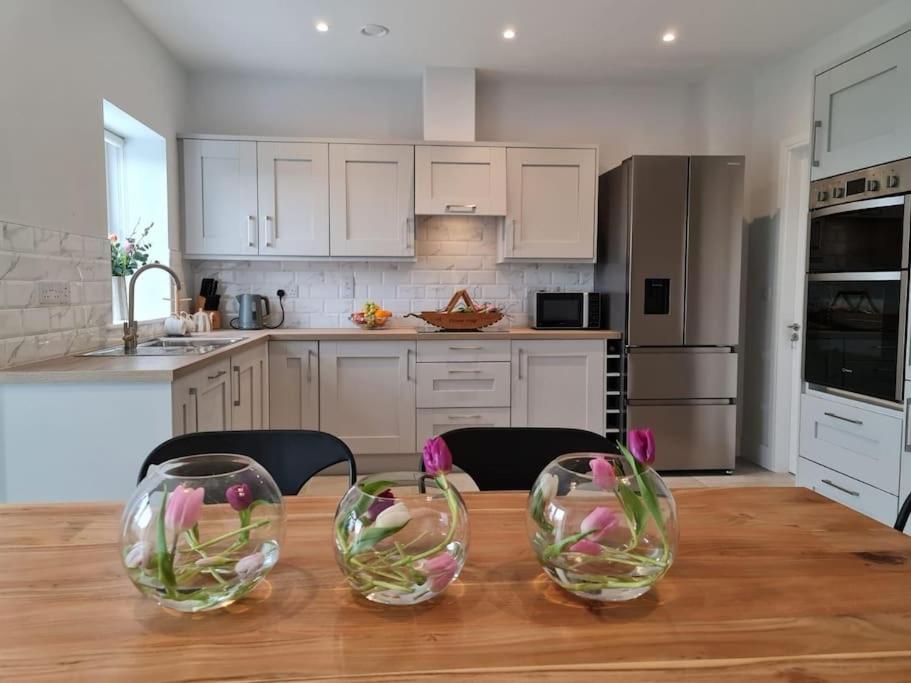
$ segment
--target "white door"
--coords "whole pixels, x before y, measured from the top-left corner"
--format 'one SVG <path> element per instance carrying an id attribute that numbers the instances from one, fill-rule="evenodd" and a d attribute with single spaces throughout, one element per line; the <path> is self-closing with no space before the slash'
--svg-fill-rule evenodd
<path id="1" fill-rule="evenodd" d="M 508 148 L 507 156 L 508 211 L 501 240 L 501 258 L 558 259 L 593 259 L 595 255 L 595 208 L 597 170 L 595 149 L 562 149 Z"/>
<path id="2" fill-rule="evenodd" d="M 780 215 L 781 224 L 777 258 L 778 268 L 775 325 L 772 343 L 775 388 L 772 394 L 773 412 L 773 462 L 764 465 L 776 470 L 796 473 L 800 422 L 800 398 L 802 370 L 802 350 L 806 251 L 809 191 L 809 146 L 805 139 L 791 141 L 782 147 L 780 195 L 782 204 Z"/>
<path id="3" fill-rule="evenodd" d="M 258 253 L 257 218 L 257 172 L 256 143 L 251 141 L 205 140 L 185 139 L 183 143 L 183 158 L 185 221 L 185 246 L 187 254 L 206 255 L 245 255 Z"/>
<path id="4" fill-rule="evenodd" d="M 259 253 L 264 255 L 329 256 L 329 204 L 328 143 L 293 143 L 259 142 L 257 146 L 258 168 L 258 195 L 260 230 Z"/>
<path id="5" fill-rule="evenodd" d="M 329 144 L 330 179 L 330 252 L 333 256 L 400 257 L 414 256 L 414 146 L 405 145 Z"/>
<path id="6" fill-rule="evenodd" d="M 415 342 L 381 341 L 359 342 L 319 342 L 320 388 L 320 428 L 344 441 L 355 454 L 384 453 L 402 454 L 415 452 Z"/>
<path id="7" fill-rule="evenodd" d="M 503 216 L 506 212 L 506 148 L 500 147 L 415 146 L 415 213 L 430 215 L 450 214 L 455 215 L 484 215 Z"/>
<path id="8" fill-rule="evenodd" d="M 318 343 L 307 341 L 271 341 L 269 345 L 269 374 L 270 416 L 269 425 L 271 429 L 319 429 L 319 378 Z"/>
<path id="9" fill-rule="evenodd" d="M 543 340 L 512 342 L 512 386 L 511 427 L 564 427 L 584 429 L 603 435 L 605 418 L 605 341 L 599 340 L 557 341 Z"/>
<path id="10" fill-rule="evenodd" d="M 237 430 L 268 429 L 268 358 L 265 344 L 231 356 L 231 382 L 232 396 L 231 429 Z"/>
<path id="11" fill-rule="evenodd" d="M 822 178 L 894 160 L 906 156 L 911 140 L 911 118 L 907 115 L 911 107 L 911 32 L 907 32 L 819 75 L 815 78 L 812 179 Z"/>

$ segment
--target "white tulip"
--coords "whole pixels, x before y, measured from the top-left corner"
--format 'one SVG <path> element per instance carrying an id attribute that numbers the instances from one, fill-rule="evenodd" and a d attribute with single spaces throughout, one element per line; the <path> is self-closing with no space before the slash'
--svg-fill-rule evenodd
<path id="1" fill-rule="evenodd" d="M 411 518 L 410 512 L 405 504 L 401 502 L 400 501 L 380 512 L 372 526 L 379 528 L 395 528 L 404 526 Z"/>
<path id="2" fill-rule="evenodd" d="M 542 502 L 542 507 L 550 503 L 557 493 L 559 482 L 558 476 L 552 474 L 543 475 L 539 489 Z"/>

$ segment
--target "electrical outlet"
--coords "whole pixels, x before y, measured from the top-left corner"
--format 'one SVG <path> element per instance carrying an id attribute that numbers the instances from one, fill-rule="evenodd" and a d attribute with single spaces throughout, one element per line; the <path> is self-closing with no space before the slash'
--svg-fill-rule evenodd
<path id="1" fill-rule="evenodd" d="M 38 304 L 42 306 L 52 306 L 69 305 L 71 302 L 70 286 L 68 282 L 45 282 L 38 283 Z"/>
<path id="2" fill-rule="evenodd" d="M 297 284 L 288 286 L 286 291 L 288 297 L 293 298 L 299 298 L 300 292 L 299 286 Z"/>
<path id="3" fill-rule="evenodd" d="M 345 299 L 350 299 L 354 298 L 354 291 L 355 285 L 353 276 L 342 277 L 340 284 L 340 298 Z"/>

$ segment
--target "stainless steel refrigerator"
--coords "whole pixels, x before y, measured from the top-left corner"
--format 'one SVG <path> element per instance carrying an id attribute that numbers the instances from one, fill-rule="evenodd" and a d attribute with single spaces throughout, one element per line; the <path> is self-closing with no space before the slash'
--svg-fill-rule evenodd
<path id="1" fill-rule="evenodd" d="M 744 158 L 739 156 L 634 156 L 601 176 L 599 190 L 599 245 L 594 288 L 608 297 L 608 327 L 624 330 L 626 361 L 626 429 L 648 427 L 655 431 L 660 470 L 733 470 L 735 462 L 737 423 L 737 391 Z"/>

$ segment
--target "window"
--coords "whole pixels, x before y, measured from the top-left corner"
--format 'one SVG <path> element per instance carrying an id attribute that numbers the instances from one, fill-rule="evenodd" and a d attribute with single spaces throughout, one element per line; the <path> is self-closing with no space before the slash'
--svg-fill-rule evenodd
<path id="1" fill-rule="evenodd" d="M 103 109 L 107 218 L 107 235 L 116 234 L 122 244 L 129 236 L 142 234 L 147 226 L 152 226 L 143 242 L 149 243 L 148 262 L 170 263 L 167 188 L 166 144 L 163 137 L 147 126 L 112 104 L 104 100 Z M 142 284 L 136 288 L 135 314 L 138 321 L 164 318 L 170 313 L 172 292 L 170 276 L 160 270 L 152 270 L 142 276 Z M 124 315 L 117 301 L 113 304 L 113 322 L 118 323 Z"/>

